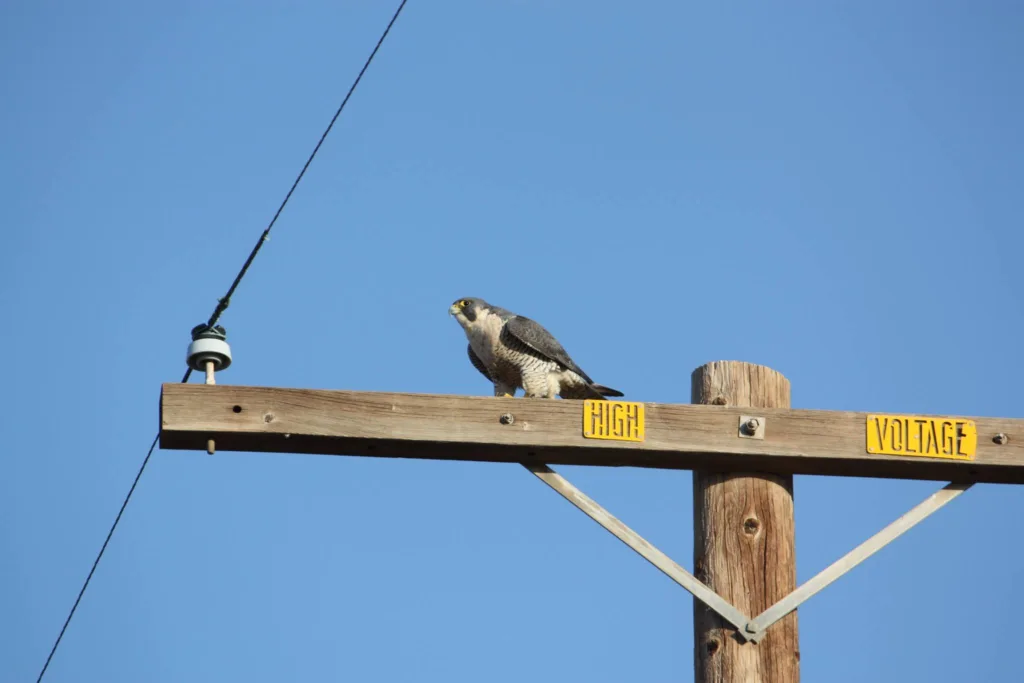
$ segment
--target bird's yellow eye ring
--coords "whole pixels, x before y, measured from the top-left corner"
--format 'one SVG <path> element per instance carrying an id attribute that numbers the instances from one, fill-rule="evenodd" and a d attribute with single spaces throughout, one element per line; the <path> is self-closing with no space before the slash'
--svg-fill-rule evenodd
<path id="1" fill-rule="evenodd" d="M 469 302 L 466 300 L 462 300 L 458 303 L 459 307 L 464 308 L 468 306 Z"/>

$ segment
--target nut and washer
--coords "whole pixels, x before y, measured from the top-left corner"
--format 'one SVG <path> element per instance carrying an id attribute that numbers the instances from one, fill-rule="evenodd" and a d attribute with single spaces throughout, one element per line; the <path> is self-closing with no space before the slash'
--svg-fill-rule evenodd
<path id="1" fill-rule="evenodd" d="M 741 438 L 747 438 L 763 440 L 765 434 L 766 418 L 759 416 L 740 415 L 739 421 L 738 436 Z"/>

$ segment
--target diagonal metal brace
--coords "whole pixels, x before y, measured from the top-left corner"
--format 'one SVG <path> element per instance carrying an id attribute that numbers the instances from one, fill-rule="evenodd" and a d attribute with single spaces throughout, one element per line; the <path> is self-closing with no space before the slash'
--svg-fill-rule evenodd
<path id="1" fill-rule="evenodd" d="M 578 508 L 710 608 L 716 612 L 735 627 L 739 636 L 746 640 L 758 640 L 760 635 L 747 632 L 744 627 L 751 622 L 747 616 L 619 520 L 560 475 L 545 465 L 524 464 L 523 466 Z"/>
<path id="2" fill-rule="evenodd" d="M 974 484 L 962 483 L 950 483 L 929 497 L 856 548 L 760 614 L 741 630 L 754 635 L 756 641 L 771 626 L 795 609 L 801 604 L 880 550 L 920 522 L 969 489 Z"/>
<path id="3" fill-rule="evenodd" d="M 734 626 L 739 637 L 756 643 L 762 639 L 769 628 L 803 603 L 948 503 L 972 487 L 973 483 L 950 483 L 916 506 L 753 619 L 749 619 L 739 610 L 619 520 L 556 472 L 545 465 L 524 464 L 524 467 L 702 602 Z"/>

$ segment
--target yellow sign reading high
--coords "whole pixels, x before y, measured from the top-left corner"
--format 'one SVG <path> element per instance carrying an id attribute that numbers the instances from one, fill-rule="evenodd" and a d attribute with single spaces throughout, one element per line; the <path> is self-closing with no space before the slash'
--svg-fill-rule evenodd
<path id="1" fill-rule="evenodd" d="M 644 403 L 634 402 L 586 399 L 583 408 L 583 436 L 587 438 L 642 442 L 644 438 Z"/>

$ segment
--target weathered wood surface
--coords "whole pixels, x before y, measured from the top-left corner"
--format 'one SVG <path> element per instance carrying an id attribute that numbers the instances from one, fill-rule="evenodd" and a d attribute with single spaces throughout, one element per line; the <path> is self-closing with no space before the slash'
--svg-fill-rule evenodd
<path id="1" fill-rule="evenodd" d="M 767 418 L 764 440 L 738 438 L 739 417 L 751 410 L 730 406 L 645 403 L 646 437 L 642 443 L 587 439 L 582 436 L 582 401 L 295 389 L 228 385 L 166 384 L 162 386 L 160 446 L 165 449 L 205 450 L 209 439 L 215 439 L 217 450 L 350 455 L 550 464 L 573 464 L 876 477 L 955 481 L 1024 483 L 1024 419 L 974 418 L 978 427 L 977 457 L 970 461 L 866 453 L 865 413 L 761 408 L 755 414 Z M 999 432 L 1007 436 L 1003 446 L 992 441 Z M 515 420 L 504 425 L 499 417 L 508 412 Z"/>
<path id="2" fill-rule="evenodd" d="M 694 499 L 694 573 L 697 578 L 744 614 L 757 615 L 796 589 L 795 534 L 791 475 L 694 471 L 693 479 Z M 704 604 L 694 600 L 694 662 L 696 683 L 799 683 L 799 653 L 796 610 L 783 617 L 755 644 L 736 637 L 736 628 Z M 692 376 L 692 399 L 693 403 L 748 407 L 748 414 L 758 408 L 789 408 L 791 388 L 787 379 L 770 368 L 730 361 L 710 363 L 695 370 Z"/>

